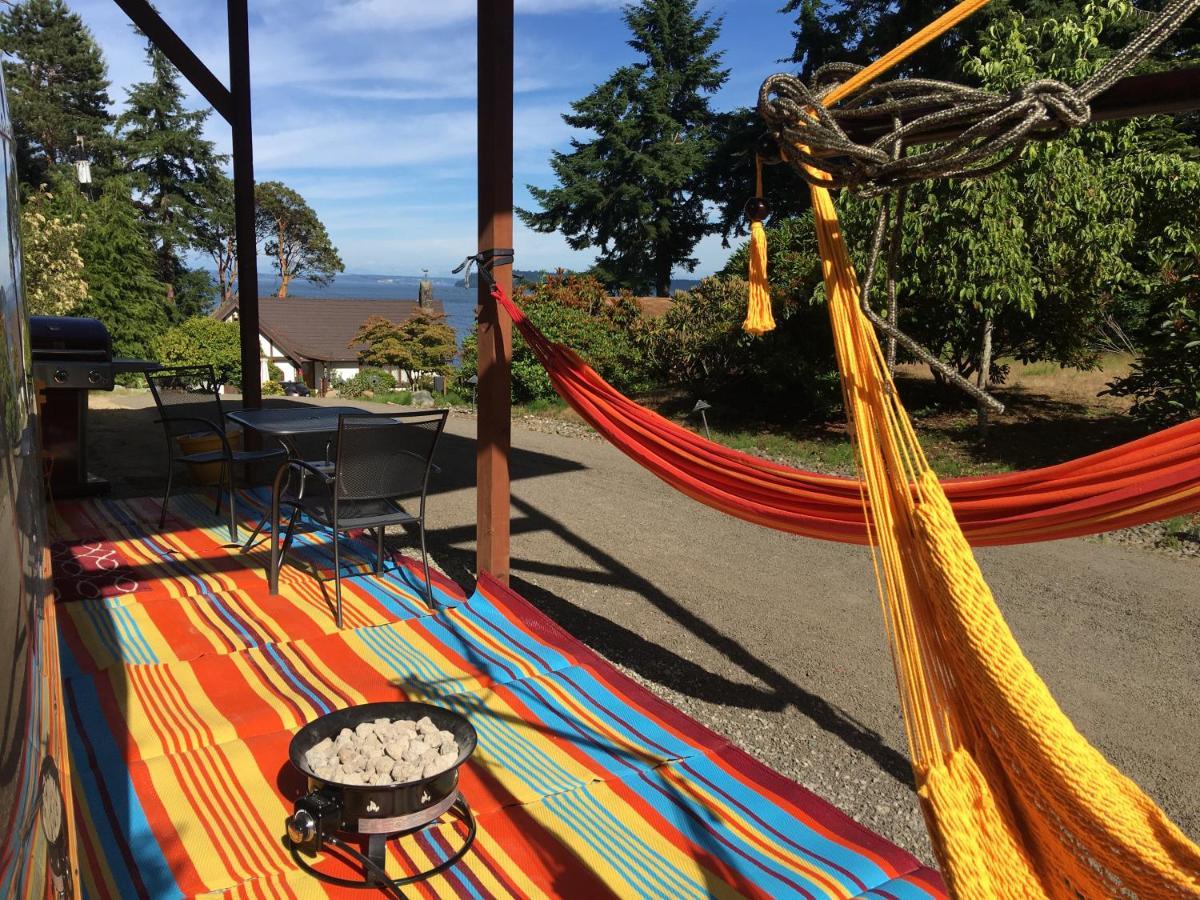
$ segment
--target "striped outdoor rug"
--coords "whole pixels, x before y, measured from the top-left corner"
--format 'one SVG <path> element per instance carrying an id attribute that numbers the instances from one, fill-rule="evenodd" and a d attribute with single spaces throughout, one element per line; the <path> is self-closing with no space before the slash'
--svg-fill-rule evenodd
<path id="1" fill-rule="evenodd" d="M 485 578 L 469 598 L 444 578 L 435 584 L 441 611 L 426 610 L 416 565 L 400 556 L 395 571 L 343 581 L 347 628 L 338 633 L 332 622 L 332 585 L 324 591 L 312 573 L 331 574 L 328 537 L 316 533 L 299 539 L 299 564 L 284 568 L 279 597 L 266 594 L 265 547 L 245 556 L 226 544 L 226 529 L 203 498 L 181 497 L 160 532 L 157 500 L 68 502 L 56 506 L 55 574 L 83 888 L 88 897 L 327 896 L 332 890 L 297 869 L 283 840 L 283 822 L 305 784 L 288 762 L 287 745 L 297 727 L 328 711 L 365 702 L 410 698 L 443 704 L 467 715 L 479 732 L 479 749 L 462 773 L 461 788 L 478 816 L 479 838 L 463 862 L 405 893 L 426 896 L 759 896 L 922 898 L 943 895 L 937 874 L 799 786 L 768 769 L 629 680 L 504 586 Z M 430 867 L 456 848 L 461 825 L 450 820 L 393 844 L 388 868 L 395 876 Z M 257 519 L 262 499 L 248 494 L 241 500 L 246 521 Z M 348 567 L 365 572 L 371 550 L 342 556 Z M 336 860 L 326 857 L 316 865 L 342 875 Z"/>

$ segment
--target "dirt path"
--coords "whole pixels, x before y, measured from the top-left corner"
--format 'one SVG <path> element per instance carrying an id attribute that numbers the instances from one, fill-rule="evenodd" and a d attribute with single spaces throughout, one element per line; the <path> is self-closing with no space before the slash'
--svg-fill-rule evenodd
<path id="1" fill-rule="evenodd" d="M 780 771 L 806 785 L 873 829 L 929 860 L 928 842 L 910 785 L 905 738 L 867 550 L 798 538 L 749 525 L 693 502 L 667 487 L 604 442 L 526 429 L 518 424 L 513 430 L 513 583 L 519 592 L 635 677 Z M 1081 540 L 981 551 L 982 566 L 1021 644 L 1077 726 L 1119 767 L 1143 786 L 1193 838 L 1200 837 L 1200 778 L 1194 761 L 1200 734 L 1200 563 L 1137 549 Z M 474 562 L 474 418 L 455 415 L 439 455 L 445 473 L 429 507 L 430 549 L 446 571 L 469 586 Z M 145 409 L 114 409 L 93 414 L 95 466 L 129 482 L 133 493 L 154 493 L 159 463 L 151 470 L 130 451 L 129 441 L 146 439 L 151 460 L 162 459 L 161 437 Z M 108 395 L 111 406 L 141 406 L 135 395 Z"/>

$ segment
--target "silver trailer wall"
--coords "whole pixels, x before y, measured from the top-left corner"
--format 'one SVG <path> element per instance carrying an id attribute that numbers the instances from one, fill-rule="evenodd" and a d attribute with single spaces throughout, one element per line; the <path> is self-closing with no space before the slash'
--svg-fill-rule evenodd
<path id="1" fill-rule="evenodd" d="M 18 199 L 12 130 L 0 77 L 0 163 L 3 178 L 0 205 L 3 250 L 0 254 L 0 339 L 3 343 L 0 361 L 0 898 L 67 897 L 75 895 L 74 833 L 53 600 L 48 570 L 49 552 L 37 425 L 36 397 L 31 379 L 26 316 L 22 295 Z"/>

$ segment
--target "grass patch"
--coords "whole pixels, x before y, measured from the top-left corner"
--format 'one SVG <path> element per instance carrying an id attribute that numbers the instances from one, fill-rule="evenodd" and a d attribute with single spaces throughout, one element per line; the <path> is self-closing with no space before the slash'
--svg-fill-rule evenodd
<path id="1" fill-rule="evenodd" d="M 831 427 L 808 434 L 785 434 L 760 431 L 735 431 L 713 430 L 712 440 L 725 446 L 770 459 L 795 467 L 823 473 L 851 476 L 857 471 L 854 450 L 844 429 Z M 954 436 L 938 432 L 922 434 L 922 445 L 931 466 L 939 476 L 948 478 L 1010 471 L 1012 467 L 1003 462 L 976 458 L 973 431 Z"/>
<path id="2" fill-rule="evenodd" d="M 1146 434 L 1148 427 L 1128 417 L 1125 406 L 1096 393 L 1116 374 L 1129 366 L 1129 356 L 1106 353 L 1098 370 L 1085 372 L 1043 363 L 1029 365 L 1013 364 L 1009 384 L 996 391 L 1008 409 L 1003 415 L 994 416 L 986 440 L 980 441 L 975 410 L 956 394 L 938 389 L 924 366 L 901 366 L 896 383 L 912 418 L 925 454 L 936 474 L 945 478 L 987 475 L 1049 466 L 1115 446 Z M 789 422 L 767 420 L 752 404 L 714 402 L 707 414 L 714 442 L 804 470 L 848 476 L 856 475 L 855 457 L 844 422 L 795 419 Z M 688 391 L 666 388 L 637 395 L 634 399 L 693 432 L 704 433 L 700 418 L 691 413 L 697 397 Z M 514 414 L 576 422 L 582 420 L 559 399 L 514 406 Z M 1198 525 L 1186 522 L 1171 525 L 1182 541 L 1192 540 Z"/>
<path id="3" fill-rule="evenodd" d="M 1175 516 L 1162 522 L 1163 534 L 1160 544 L 1165 547 L 1172 549 L 1178 549 L 1186 543 L 1200 543 L 1200 514 Z"/>
<path id="4" fill-rule="evenodd" d="M 846 436 L 833 433 L 826 435 L 800 436 L 762 431 L 737 430 L 731 431 L 713 430 L 710 438 L 715 442 L 731 448 L 791 465 L 823 472 L 845 474 L 854 471 L 854 459 L 853 450 Z M 701 433 L 703 429 L 694 429 Z"/>
<path id="5" fill-rule="evenodd" d="M 519 404 L 514 404 L 512 408 L 513 415 L 522 415 L 537 416 L 547 418 L 560 418 L 578 421 L 578 417 L 570 407 L 558 397 L 551 399 L 539 399 Z"/>
<path id="6" fill-rule="evenodd" d="M 412 400 L 412 392 L 405 390 L 398 391 L 380 392 L 371 397 L 375 402 L 402 405 L 410 405 Z"/>

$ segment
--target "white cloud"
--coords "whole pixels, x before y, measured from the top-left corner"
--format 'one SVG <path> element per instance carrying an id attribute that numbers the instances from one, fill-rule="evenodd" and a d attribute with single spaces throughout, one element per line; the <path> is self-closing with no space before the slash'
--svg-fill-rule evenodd
<path id="1" fill-rule="evenodd" d="M 409 32 L 434 29 L 474 21 L 477 13 L 476 0 L 438 0 L 438 2 L 398 3 L 394 0 L 351 0 L 351 2 L 336 2 L 329 5 L 329 21 L 336 27 L 351 30 L 375 29 L 390 24 L 402 25 Z M 626 0 L 515 0 L 516 15 L 547 15 L 588 10 L 616 9 L 625 4 Z"/>
<path id="2" fill-rule="evenodd" d="M 473 159 L 476 153 L 476 122 L 473 108 L 455 112 L 433 112 L 399 119 L 388 115 L 364 116 L 332 115 L 316 116 L 295 112 L 272 129 L 256 128 L 255 147 L 255 169 L 324 168 L 348 169 L 405 166 L 461 159 Z M 543 162 L 549 149 L 563 141 L 570 132 L 557 107 L 541 105 L 517 108 L 514 120 L 514 147 L 519 161 L 532 158 Z"/>
<path id="3" fill-rule="evenodd" d="M 255 169 L 260 180 L 279 179 L 298 189 L 322 216 L 350 271 L 412 273 L 426 265 L 443 274 L 473 247 L 476 237 L 474 202 L 476 138 L 476 0 L 254 0 L 251 6 L 251 52 L 255 126 Z M 616 11 L 624 0 L 516 0 L 517 15 L 528 17 L 517 28 L 514 184 L 518 204 L 528 203 L 524 182 L 551 183 L 547 160 L 552 149 L 564 147 L 572 131 L 561 119 L 570 99 L 583 95 L 629 52 L 616 34 L 602 42 L 573 20 L 552 21 L 554 14 Z M 96 34 L 108 60 L 114 100 L 123 105 L 126 86 L 148 77 L 143 44 L 113 0 L 69 0 Z M 156 0 L 163 17 L 224 82 L 227 76 L 225 4 L 218 0 Z M 591 265 L 594 251 L 571 251 L 561 235 L 534 233 L 517 222 L 515 239 L 521 268 Z M 228 126 L 214 114 L 207 122 L 206 135 L 223 153 L 231 150 Z M 709 239 L 697 250 L 708 273 L 726 257 L 717 239 Z M 207 105 L 185 84 L 189 105 L 199 109 Z"/>

